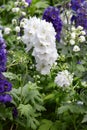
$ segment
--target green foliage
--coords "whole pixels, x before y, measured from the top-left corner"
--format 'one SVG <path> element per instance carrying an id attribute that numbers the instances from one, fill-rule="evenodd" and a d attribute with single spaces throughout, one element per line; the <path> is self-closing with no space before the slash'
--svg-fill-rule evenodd
<path id="1" fill-rule="evenodd" d="M 12 95 L 14 99 L 13 101 L 18 107 L 20 121 L 22 121 L 24 117 L 25 122 L 24 125 L 26 128 L 30 128 L 35 129 L 37 128 L 37 125 L 39 125 L 39 120 L 38 122 L 37 117 L 41 115 L 41 111 L 43 111 L 46 109 L 43 106 L 43 100 L 42 96 L 39 92 L 38 89 L 39 89 L 35 83 L 28 82 L 24 87 L 20 87 L 17 89 L 14 88 L 11 92 Z"/>

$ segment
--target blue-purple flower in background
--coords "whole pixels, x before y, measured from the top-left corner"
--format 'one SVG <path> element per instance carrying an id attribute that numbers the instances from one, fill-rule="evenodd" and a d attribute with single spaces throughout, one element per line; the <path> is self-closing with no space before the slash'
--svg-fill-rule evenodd
<path id="1" fill-rule="evenodd" d="M 6 93 L 9 92 L 12 88 L 12 84 L 9 82 L 7 80 L 2 74 L 2 72 L 5 72 L 6 70 L 6 66 L 7 58 L 6 54 L 7 56 L 6 51 L 6 45 L 4 40 L 3 37 L 0 37 L 0 102 L 4 103 L 9 102 L 13 99 L 12 98 L 9 94 Z"/>
<path id="2" fill-rule="evenodd" d="M 26 0 L 26 1 L 28 4 L 29 6 L 31 4 L 32 0 Z"/>
<path id="3" fill-rule="evenodd" d="M 43 20 L 44 18 L 47 22 L 51 22 L 53 25 L 57 34 L 56 33 L 56 38 L 59 42 L 60 40 L 62 28 L 62 24 L 63 26 L 62 21 L 60 17 L 60 10 L 58 8 L 54 7 L 49 6 L 51 7 L 46 8 L 43 14 Z"/>
<path id="4" fill-rule="evenodd" d="M 86 0 L 71 0 L 71 6 L 72 10 L 76 11 L 81 7 L 81 3 L 85 1 Z"/>

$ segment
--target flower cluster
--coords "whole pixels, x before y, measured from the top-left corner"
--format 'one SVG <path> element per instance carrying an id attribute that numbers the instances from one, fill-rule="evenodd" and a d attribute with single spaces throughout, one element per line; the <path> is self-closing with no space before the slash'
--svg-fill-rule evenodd
<path id="1" fill-rule="evenodd" d="M 59 42 L 60 40 L 60 39 L 62 28 L 62 24 L 63 26 L 62 21 L 60 17 L 60 12 L 58 8 L 54 7 L 49 6 L 51 7 L 46 8 L 43 14 L 43 20 L 44 18 L 47 22 L 51 22 L 53 25 L 57 34 L 56 33 L 56 38 Z"/>
<path id="2" fill-rule="evenodd" d="M 67 87 L 71 85 L 73 80 L 73 75 L 69 73 L 71 72 L 68 72 L 68 70 L 64 70 L 60 72 L 59 72 L 55 78 L 55 82 L 58 86 L 63 87 Z"/>
<path id="3" fill-rule="evenodd" d="M 85 1 L 86 0 L 71 0 L 71 6 L 72 10 L 76 11 L 81 7 L 81 3 Z"/>
<path id="4" fill-rule="evenodd" d="M 56 33 L 52 24 L 53 23 L 49 23 L 44 20 L 40 20 L 39 18 L 34 17 L 27 20 L 26 19 L 26 24 L 24 26 L 24 36 L 22 38 L 24 43 L 26 44 L 27 48 L 26 48 L 28 52 L 32 47 L 34 47 L 32 55 L 35 57 L 36 63 L 36 67 L 37 69 L 40 73 L 46 75 L 44 74 L 49 74 L 50 72 L 50 70 L 52 66 L 55 62 L 58 56 L 56 46 L 55 37 Z"/>
<path id="5" fill-rule="evenodd" d="M 71 45 L 73 47 L 73 51 L 76 52 L 80 51 L 80 46 L 79 48 L 80 43 L 82 43 L 86 41 L 85 34 L 86 36 L 86 32 L 84 31 L 82 26 L 78 26 L 76 29 L 73 25 L 68 33 L 66 30 L 66 37 L 64 39 L 64 43 L 63 44 L 67 45 Z"/>
<path id="6" fill-rule="evenodd" d="M 6 69 L 6 60 L 7 62 L 6 53 L 6 47 L 4 39 L 1 37 L 0 38 L 0 102 L 7 103 L 5 102 L 9 102 L 13 99 L 12 98 L 9 94 L 5 93 L 10 91 L 12 87 L 11 83 L 8 82 L 2 74 L 2 71 L 3 73 Z"/>

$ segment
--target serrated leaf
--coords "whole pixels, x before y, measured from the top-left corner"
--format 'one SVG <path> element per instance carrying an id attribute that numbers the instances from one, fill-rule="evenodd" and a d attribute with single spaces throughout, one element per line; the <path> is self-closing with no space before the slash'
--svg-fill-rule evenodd
<path id="1" fill-rule="evenodd" d="M 52 121 L 44 119 L 43 121 L 42 119 L 42 122 L 38 130 L 50 130 L 51 127 L 53 123 Z"/>
<path id="2" fill-rule="evenodd" d="M 83 123 L 87 122 L 87 114 L 86 114 L 83 119 L 82 122 Z"/>

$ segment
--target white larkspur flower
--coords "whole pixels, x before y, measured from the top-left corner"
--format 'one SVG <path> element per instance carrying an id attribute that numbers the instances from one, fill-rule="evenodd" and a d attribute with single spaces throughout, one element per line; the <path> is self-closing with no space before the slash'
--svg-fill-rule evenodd
<path id="1" fill-rule="evenodd" d="M 79 30 L 83 30 L 83 27 L 82 26 L 78 26 L 77 29 Z"/>
<path id="2" fill-rule="evenodd" d="M 71 74 L 70 73 L 68 70 L 64 70 L 60 72 L 59 72 L 55 78 L 55 82 L 58 86 L 63 87 L 67 87 L 71 85 L 73 80 L 73 75 Z"/>
<path id="3" fill-rule="evenodd" d="M 14 13 L 18 13 L 20 10 L 20 8 L 18 7 L 14 8 L 12 8 L 12 12 Z"/>
<path id="4" fill-rule="evenodd" d="M 71 38 L 74 39 L 75 39 L 76 35 L 76 33 L 74 32 L 71 33 Z"/>
<path id="5" fill-rule="evenodd" d="M 10 34 L 11 30 L 9 27 L 6 27 L 4 30 L 4 34 L 8 34 L 6 35 Z"/>
<path id="6" fill-rule="evenodd" d="M 86 33 L 84 30 L 82 31 L 81 32 L 82 35 L 86 35 Z"/>
<path id="7" fill-rule="evenodd" d="M 85 42 L 86 41 L 85 36 L 80 36 L 79 38 L 80 42 Z"/>
<path id="8" fill-rule="evenodd" d="M 56 46 L 56 37 L 55 39 L 56 34 L 55 30 L 52 24 L 47 22 L 44 20 L 38 19 L 40 18 L 32 17 L 34 18 L 30 18 L 30 19 L 25 21 L 26 24 L 24 26 L 24 34 L 22 38 L 23 41 L 26 45 L 26 50 L 29 51 L 33 46 L 33 51 L 32 55 L 35 57 L 36 63 L 36 68 L 41 74 L 45 75 L 50 73 L 50 70 L 52 66 L 55 62 L 56 61 L 58 56 Z"/>
<path id="9" fill-rule="evenodd" d="M 16 32 L 20 32 L 20 27 L 18 26 L 16 26 L 15 29 Z"/>
<path id="10" fill-rule="evenodd" d="M 16 19 L 12 19 L 12 24 L 15 25 L 17 24 L 17 20 Z"/>
<path id="11" fill-rule="evenodd" d="M 75 45 L 73 48 L 74 53 L 75 52 L 79 52 L 80 50 L 79 46 Z"/>
<path id="12" fill-rule="evenodd" d="M 70 45 L 74 45 L 75 44 L 75 40 L 71 39 L 70 41 Z"/>

